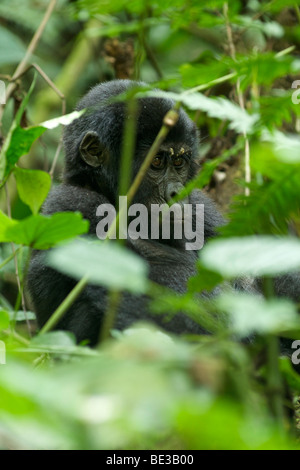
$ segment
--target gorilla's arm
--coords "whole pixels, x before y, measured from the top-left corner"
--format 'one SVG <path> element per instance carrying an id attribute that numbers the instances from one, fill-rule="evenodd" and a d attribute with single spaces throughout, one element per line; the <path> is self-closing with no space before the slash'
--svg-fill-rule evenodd
<path id="1" fill-rule="evenodd" d="M 75 280 L 47 266 L 46 260 L 47 252 L 37 250 L 33 252 L 29 268 L 27 280 L 28 287 L 38 319 L 38 326 L 42 327 L 75 286 Z M 106 299 L 105 290 L 97 286 L 87 286 L 57 326 L 58 329 L 65 329 L 74 333 L 78 342 L 89 338 L 92 345 L 97 343 L 100 327 L 106 307 Z M 53 189 L 50 193 L 43 207 L 43 214 L 48 215 L 62 211 L 79 211 L 90 223 L 89 231 L 91 235 L 96 233 L 97 220 L 95 216 L 98 205 L 109 202 L 104 196 L 85 188 L 62 184 Z"/>
<path id="2" fill-rule="evenodd" d="M 42 212 L 46 215 L 50 215 L 59 212 L 64 212 L 68 211 L 73 212 L 77 211 L 81 213 L 84 219 L 88 220 L 90 224 L 89 230 L 89 234 L 96 235 L 96 228 L 98 221 L 96 217 L 96 210 L 99 205 L 104 204 L 109 204 L 108 198 L 94 191 L 87 188 L 65 184 L 61 184 L 54 188 L 50 193 L 44 204 Z"/>

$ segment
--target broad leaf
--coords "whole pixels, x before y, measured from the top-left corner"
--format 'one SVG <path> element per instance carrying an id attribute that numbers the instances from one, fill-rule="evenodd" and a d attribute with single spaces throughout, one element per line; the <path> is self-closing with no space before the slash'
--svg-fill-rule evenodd
<path id="1" fill-rule="evenodd" d="M 68 125 L 81 116 L 85 113 L 85 109 L 83 109 L 83 110 L 71 112 L 71 113 L 57 117 L 47 121 L 45 121 L 39 125 L 47 129 L 53 129 L 59 126 L 60 125 Z"/>
<path id="2" fill-rule="evenodd" d="M 133 292 L 141 293 L 146 291 L 147 283 L 147 268 L 146 264 L 140 257 L 124 248 L 113 242 L 106 242 L 81 240 L 77 240 L 65 246 L 58 247 L 49 254 L 49 264 L 63 272 L 79 279 L 87 275 L 91 282 L 103 285 L 110 288 L 123 289 Z"/>
<path id="3" fill-rule="evenodd" d="M 203 249 L 201 253 L 201 261 L 207 268 L 217 272 L 226 278 L 232 278 L 245 275 L 256 276 L 271 276 L 292 271 L 300 270 L 300 241 L 289 237 L 283 238 L 267 236 L 252 236 L 254 237 L 235 238 L 215 240 L 208 243 Z"/>
<path id="4" fill-rule="evenodd" d="M 241 337 L 245 337 L 253 333 L 268 334 L 274 334 L 295 329 L 300 330 L 300 319 L 295 305 L 287 300 L 279 299 L 275 299 L 267 300 L 261 297 L 247 294 L 237 293 L 228 293 L 220 296 L 217 301 L 218 308 L 229 315 L 229 325 L 234 333 Z"/>
<path id="5" fill-rule="evenodd" d="M 24 129 L 18 126 L 13 131 L 10 138 L 9 146 L 5 155 L 6 161 L 6 165 L 3 177 L 5 180 L 21 156 L 26 155 L 29 151 L 31 147 L 33 142 L 44 133 L 45 129 L 41 126 Z"/>
<path id="6" fill-rule="evenodd" d="M 51 178 L 49 174 L 43 171 L 39 170 L 35 170 L 23 169 L 15 167 L 14 172 L 16 179 L 18 192 L 21 199 L 24 203 L 28 205 L 33 213 L 37 214 L 47 195 L 50 189 L 51 185 Z"/>
<path id="7" fill-rule="evenodd" d="M 65 212 L 63 213 L 57 213 L 50 216 L 39 215 L 41 214 L 31 216 L 23 220 L 16 222 L 12 225 L 8 226 L 4 232 L 3 237 L 0 237 L 0 242 L 5 241 L 11 241 L 15 243 L 25 245 L 37 249 L 46 249 L 50 248 L 59 242 L 66 240 L 87 232 L 88 228 L 88 221 L 83 220 L 81 213 Z"/>
<path id="8" fill-rule="evenodd" d="M 258 113 L 250 114 L 245 110 L 236 104 L 224 98 L 210 98 L 200 93 L 178 93 L 158 91 L 152 91 L 145 94 L 148 96 L 161 97 L 181 102 L 192 110 L 200 110 L 206 112 L 211 117 L 223 120 L 229 120 L 229 127 L 240 133 L 250 133 L 254 130 L 254 126 L 259 118 Z"/>
<path id="9" fill-rule="evenodd" d="M 4 310 L 0 310 L 0 330 L 3 329 L 8 328 L 9 324 L 10 321 L 8 312 Z"/>
<path id="10" fill-rule="evenodd" d="M 10 241 L 8 237 L 7 239 L 5 235 L 7 229 L 10 227 L 11 227 L 18 223 L 18 222 L 10 218 L 6 215 L 0 210 L 0 242 Z"/>

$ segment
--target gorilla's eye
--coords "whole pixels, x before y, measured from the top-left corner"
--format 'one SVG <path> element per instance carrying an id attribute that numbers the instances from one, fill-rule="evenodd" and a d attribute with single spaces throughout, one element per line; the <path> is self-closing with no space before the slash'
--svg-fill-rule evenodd
<path id="1" fill-rule="evenodd" d="M 152 163 L 152 167 L 158 169 L 159 169 L 163 168 L 164 164 L 164 160 L 163 156 L 159 155 L 158 155 L 153 159 Z"/>
<path id="2" fill-rule="evenodd" d="M 181 168 L 184 164 L 184 158 L 177 156 L 179 157 L 174 158 L 173 161 L 173 165 L 177 168 Z"/>

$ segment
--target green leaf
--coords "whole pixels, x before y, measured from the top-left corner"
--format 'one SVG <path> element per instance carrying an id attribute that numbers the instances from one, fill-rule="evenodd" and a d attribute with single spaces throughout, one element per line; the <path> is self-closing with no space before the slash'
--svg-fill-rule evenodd
<path id="1" fill-rule="evenodd" d="M 20 157 L 28 153 L 30 149 L 33 142 L 39 137 L 43 134 L 46 129 L 42 127 L 35 127 L 24 129 L 19 126 L 12 128 L 7 137 L 1 151 L 0 156 L 0 185 L 3 185 L 10 173 L 14 166 L 18 161 Z"/>
<path id="2" fill-rule="evenodd" d="M 278 22 L 274 21 L 267 21 L 263 22 L 257 19 L 255 20 L 250 16 L 240 16 L 239 19 L 240 23 L 247 29 L 252 28 L 254 35 L 261 31 L 265 33 L 266 36 L 270 37 L 281 38 L 284 34 L 284 28 Z"/>
<path id="3" fill-rule="evenodd" d="M 262 450 L 297 449 L 298 445 L 291 440 L 288 440 L 284 433 L 278 431 L 273 421 L 266 416 L 266 408 L 260 408 L 260 413 L 255 412 L 252 406 L 252 413 L 243 413 L 243 409 L 236 400 L 227 398 L 224 393 L 223 397 L 218 397 L 213 401 L 207 400 L 206 407 L 203 400 L 199 400 L 199 404 L 192 403 L 185 403 L 179 410 L 177 418 L 177 427 L 180 433 L 181 438 L 188 449 L 200 449 L 244 450 L 248 449 Z M 242 385 L 243 379 L 239 376 L 239 384 Z"/>
<path id="4" fill-rule="evenodd" d="M 213 80 L 215 80 L 229 73 L 231 70 L 226 61 L 218 60 L 214 57 L 212 53 L 206 51 L 199 58 L 200 63 L 194 64 L 185 64 L 180 67 L 180 73 L 182 77 L 183 82 L 183 86 L 188 88 L 197 86 L 208 83 Z"/>
<path id="5" fill-rule="evenodd" d="M 189 292 L 193 292 L 210 291 L 215 287 L 222 282 L 223 278 L 219 274 L 214 271 L 207 269 L 199 264 L 198 265 L 198 271 L 197 275 L 189 278 L 188 283 L 188 288 Z"/>
<path id="6" fill-rule="evenodd" d="M 288 234 L 288 221 L 300 208 L 299 194 L 300 190 L 300 164 L 299 160 L 300 142 L 296 136 L 284 136 L 279 132 L 272 134 L 264 131 L 263 139 L 269 141 L 252 145 L 251 158 L 252 171 L 258 175 L 249 186 L 250 192 L 249 196 L 242 195 L 236 196 L 230 210 L 230 222 L 219 231 L 224 235 L 229 236 L 248 235 L 256 233 L 262 234 L 267 233 Z"/>
<path id="7" fill-rule="evenodd" d="M 4 179 L 8 176 L 10 172 L 21 156 L 28 154 L 33 142 L 45 132 L 45 128 L 41 127 L 35 127 L 24 129 L 18 126 L 14 129 L 12 133 L 9 147 L 6 153 L 6 166 L 4 174 Z"/>
<path id="8" fill-rule="evenodd" d="M 12 310 L 9 310 L 8 312 L 11 321 L 16 321 L 18 322 L 30 320 L 36 320 L 36 314 L 30 311 L 26 311 L 26 313 L 22 310 L 17 312 Z"/>
<path id="9" fill-rule="evenodd" d="M 150 309 L 152 313 L 159 314 L 161 319 L 166 323 L 172 319 L 176 313 L 183 313 L 189 317 L 198 324 L 206 331 L 211 333 L 224 332 L 224 329 L 228 326 L 220 319 L 216 320 L 215 315 L 215 311 L 208 302 L 200 301 L 199 296 L 195 295 L 191 292 L 181 295 L 170 289 L 162 288 L 162 286 L 156 286 L 152 284 L 148 291 L 151 298 Z M 199 292 L 199 289 L 195 288 L 195 292 Z"/>
<path id="10" fill-rule="evenodd" d="M 35 170 L 23 169 L 17 167 L 13 170 L 16 178 L 18 192 L 21 199 L 24 203 L 28 205 L 33 213 L 37 214 L 47 195 L 50 189 L 51 185 L 51 178 L 49 174 L 43 171 L 39 170 Z"/>
<path id="11" fill-rule="evenodd" d="M 26 108 L 30 98 L 35 86 L 37 74 L 35 71 L 34 76 L 34 77 L 27 94 L 26 94 L 19 107 L 14 120 L 12 126 L 10 130 L 14 129 L 18 126 L 20 125 L 23 114 Z"/>
<path id="12" fill-rule="evenodd" d="M 279 12 L 283 9 L 290 8 L 294 8 L 299 4 L 293 0 L 274 0 L 268 4 L 268 9 L 269 11 L 278 13 Z"/>
<path id="13" fill-rule="evenodd" d="M 300 319 L 297 313 L 297 309 L 295 305 L 287 300 L 283 299 L 275 299 L 267 300 L 261 297 L 242 293 L 227 293 L 222 295 L 217 299 L 216 304 L 220 311 L 225 312 L 229 315 L 229 324 L 233 332 L 241 337 L 245 337 L 253 333 L 266 334 L 275 334 L 295 329 L 300 329 Z"/>
<path id="14" fill-rule="evenodd" d="M 185 92 L 181 93 L 166 92 L 160 91 L 152 91 L 145 94 L 147 96 L 165 97 L 166 98 L 181 102 L 192 110 L 200 110 L 206 112 L 211 117 L 223 120 L 229 120 L 229 128 L 241 133 L 250 133 L 254 130 L 254 126 L 260 117 L 257 113 L 251 114 L 236 104 L 224 98 L 209 98 L 200 93 L 189 93 Z"/>
<path id="15" fill-rule="evenodd" d="M 62 331 L 52 331 L 54 332 L 49 332 L 42 335 L 37 335 L 32 338 L 28 347 L 23 351 L 30 352 L 43 353 L 59 355 L 60 359 L 66 355 L 91 357 L 95 357 L 99 356 L 99 352 L 83 346 L 76 345 L 76 340 L 74 334 L 70 332 Z"/>
<path id="16" fill-rule="evenodd" d="M 48 129 L 53 129 L 59 126 L 60 125 L 68 125 L 83 115 L 86 111 L 84 108 L 83 110 L 77 111 L 51 119 L 52 120 L 45 121 L 39 125 L 41 126 Z"/>
<path id="17" fill-rule="evenodd" d="M 9 315 L 7 311 L 3 310 L 0 310 L 0 330 L 8 328 L 10 321 Z"/>
<path id="18" fill-rule="evenodd" d="M 203 249 L 201 253 L 201 261 L 207 268 L 217 272 L 226 278 L 234 278 L 238 276 L 248 275 L 253 276 L 268 276 L 300 270 L 300 241 L 296 239 L 287 237 L 254 236 L 252 237 L 234 238 L 215 240 L 208 243 Z"/>
<path id="19" fill-rule="evenodd" d="M 263 129 L 266 128 L 273 132 L 275 127 L 279 128 L 282 127 L 284 123 L 288 123 L 292 121 L 295 117 L 295 116 L 299 117 L 300 113 L 299 106 L 293 102 L 291 98 L 291 94 L 289 90 L 288 91 L 273 89 L 269 95 L 264 95 L 259 97 L 259 103 L 260 117 L 259 128 Z"/>
<path id="20" fill-rule="evenodd" d="M 42 123 L 38 126 L 34 126 L 27 128 L 23 128 L 18 125 L 18 121 L 21 116 L 18 116 L 12 126 L 0 154 L 0 179 L 1 185 L 6 180 L 9 174 L 21 156 L 26 155 L 29 151 L 34 141 L 44 133 L 48 129 L 53 129 L 59 125 L 67 125 L 80 117 L 86 110 L 71 112 L 70 114 L 61 116 Z"/>
<path id="21" fill-rule="evenodd" d="M 226 62 L 231 65 L 241 79 L 241 89 L 244 90 L 253 83 L 260 84 L 266 86 L 270 85 L 278 78 L 293 73 L 293 64 L 294 60 L 291 55 L 285 55 L 281 56 L 273 52 L 265 52 L 260 54 L 254 53 L 247 55 L 243 55 L 237 56 L 236 61 L 230 58 Z"/>
<path id="22" fill-rule="evenodd" d="M 65 246 L 58 247 L 49 254 L 49 264 L 59 270 L 73 277 L 80 279 L 87 275 L 90 281 L 96 284 L 100 284 L 110 288 L 123 289 L 133 292 L 141 293 L 146 291 L 147 283 L 147 265 L 141 258 L 133 253 L 113 242 L 105 242 L 85 240 L 77 240 Z"/>
<path id="23" fill-rule="evenodd" d="M 18 222 L 10 218 L 6 215 L 0 210 L 0 242 L 3 242 L 10 241 L 8 237 L 7 239 L 5 235 L 7 229 L 10 227 L 11 227 L 18 223 Z"/>
<path id="24" fill-rule="evenodd" d="M 276 130 L 271 133 L 267 131 L 263 132 L 262 139 L 272 144 L 271 153 L 269 150 L 269 155 L 274 158 L 284 163 L 293 164 L 299 164 L 296 168 L 300 170 L 300 136 L 292 134 L 287 134 Z M 268 165 L 264 165 L 265 169 L 264 174 L 268 174 L 267 169 L 270 163 L 268 161 Z M 254 161 L 261 160 L 261 154 L 258 158 L 257 156 Z"/>
<path id="25" fill-rule="evenodd" d="M 0 238 L 0 242 L 5 241 L 11 241 L 15 243 L 30 246 L 36 249 L 48 249 L 50 248 L 59 242 L 87 232 L 89 224 L 87 220 L 83 220 L 81 213 L 65 212 L 63 213 L 57 213 L 50 216 L 39 215 L 41 214 L 31 216 L 23 220 L 16 222 L 5 230 L 4 237 Z"/>
<path id="26" fill-rule="evenodd" d="M 76 346 L 75 337 L 73 333 L 64 331 L 53 331 L 55 332 L 51 332 L 40 335 L 35 336 L 30 342 L 30 346 L 42 346 L 46 348 L 51 346 L 56 347 L 66 348 L 67 349 Z"/>
<path id="27" fill-rule="evenodd" d="M 27 130 L 20 127 L 21 119 L 35 85 L 36 76 L 35 74 L 33 81 L 27 94 L 23 100 L 14 119 L 0 152 L 0 187 L 4 184 L 13 166 L 24 153 L 28 153 L 32 143 L 38 136 L 38 131 L 34 132 L 26 132 Z"/>
<path id="28" fill-rule="evenodd" d="M 22 155 L 27 155 L 34 141 L 39 137 L 48 129 L 52 129 L 61 124 L 66 125 L 70 124 L 74 120 L 81 116 L 86 110 L 77 111 L 45 122 L 38 126 L 34 126 L 27 128 L 20 127 L 20 123 L 22 115 L 27 105 L 35 83 L 35 78 L 29 91 L 22 102 L 15 119 L 11 127 L 0 153 L 0 186 L 2 186 L 5 182 L 10 173 Z"/>

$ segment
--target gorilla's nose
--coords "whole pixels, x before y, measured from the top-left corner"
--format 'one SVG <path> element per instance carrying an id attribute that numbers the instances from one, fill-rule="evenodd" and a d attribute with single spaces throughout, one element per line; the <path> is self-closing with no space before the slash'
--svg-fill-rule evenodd
<path id="1" fill-rule="evenodd" d="M 165 198 L 167 202 L 176 197 L 181 191 L 184 187 L 181 183 L 177 182 L 169 182 L 167 185 L 165 193 Z"/>

